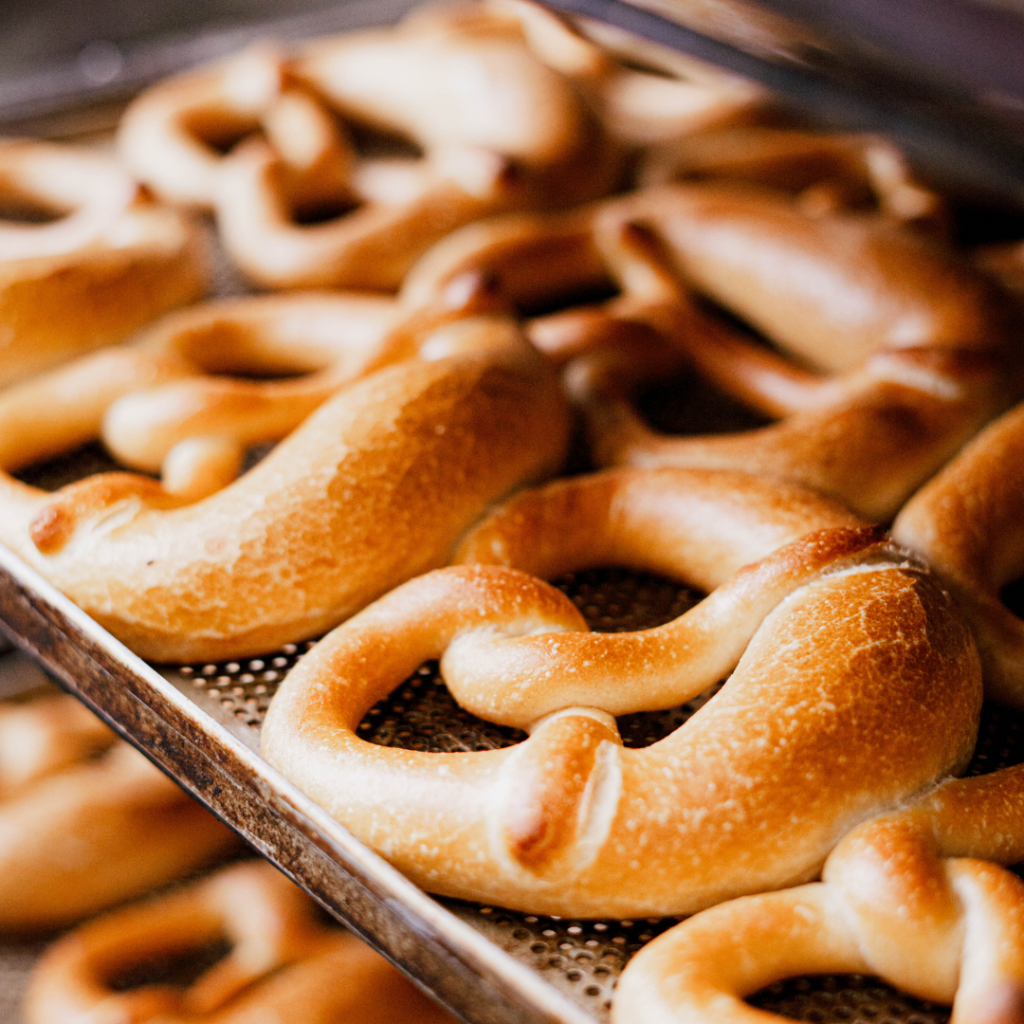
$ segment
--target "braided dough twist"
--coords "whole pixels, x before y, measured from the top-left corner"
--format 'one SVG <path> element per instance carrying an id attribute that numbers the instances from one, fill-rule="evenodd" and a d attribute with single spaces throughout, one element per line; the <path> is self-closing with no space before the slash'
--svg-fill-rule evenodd
<path id="1" fill-rule="evenodd" d="M 415 1022 L 441 1024 L 452 1019 L 355 937 L 316 923 L 314 906 L 299 890 L 267 864 L 246 863 L 231 868 L 187 888 L 114 913 L 83 926 L 51 948 L 34 969 L 25 999 L 27 1024 L 66 1024 L 71 1020 L 145 1022 L 158 1019 L 163 1024 L 241 1024 L 257 1019 L 296 1024 L 375 1024 Z M 224 937 L 232 940 L 231 952 L 186 988 L 148 983 L 124 992 L 113 985 L 119 976 L 152 960 L 185 954 Z"/>
<path id="2" fill-rule="evenodd" d="M 966 764 L 974 739 L 980 700 L 979 664 L 968 631 L 934 581 L 869 528 L 849 525 L 849 514 L 825 499 L 737 474 L 678 472 L 565 481 L 513 504 L 467 543 L 472 556 L 514 562 L 522 534 L 536 540 L 544 567 L 581 568 L 612 555 L 658 566 L 717 588 L 704 603 L 661 629 L 611 636 L 589 634 L 575 605 L 541 580 L 506 566 L 455 566 L 406 582 L 324 638 L 292 671 L 271 703 L 262 738 L 264 757 L 356 834 L 429 891 L 542 913 L 576 916 L 648 916 L 691 912 L 743 892 L 774 888 L 814 877 L 838 834 Z M 455 694 L 480 693 L 475 705 L 493 720 L 529 725 L 530 738 L 513 748 L 466 754 L 434 754 L 380 747 L 357 738 L 361 717 L 427 659 L 438 658 Z M 725 687 L 675 733 L 649 748 L 623 749 L 612 715 L 672 705 L 700 692 L 735 664 Z M 587 539 L 552 557 L 568 523 Z M 685 510 L 686 528 L 653 511 Z M 489 670 L 489 690 L 474 677 L 481 663 Z M 750 641 L 731 644 L 731 630 L 738 625 Z M 841 774 L 832 769 L 839 749 L 846 760 Z M 575 515 L 605 510 L 605 521 Z"/>
<path id="3" fill-rule="evenodd" d="M 318 410 L 258 466 L 226 488 L 190 506 L 149 478 L 111 473 L 72 484 L 52 495 L 0 474 L 0 539 L 129 646 L 153 660 L 213 659 L 258 653 L 326 630 L 405 578 L 447 561 L 457 540 L 487 506 L 523 482 L 544 475 L 560 464 L 567 443 L 568 412 L 555 376 L 506 316 L 480 314 L 460 304 L 398 334 L 388 351 L 395 361 L 352 382 Z M 31 428 L 54 403 L 39 407 L 37 391 L 0 406 L 6 424 L 0 465 L 10 465 L 35 445 Z M 84 427 L 90 436 L 124 383 L 110 375 L 63 429 L 65 440 Z"/>
<path id="4" fill-rule="evenodd" d="M 1000 590 L 1024 574 L 1024 528 L 1020 514 L 1024 501 L 1024 406 L 1017 406 L 979 434 L 943 471 L 921 489 L 902 510 L 892 526 L 895 537 L 927 558 L 956 596 L 973 628 L 982 661 L 987 696 L 1016 707 L 1024 707 L 1024 622 L 1006 607 Z"/>
<path id="5" fill-rule="evenodd" d="M 1024 882 L 996 865 L 1017 863 L 1024 859 L 1024 769 L 1017 766 L 983 777 L 947 782 L 904 810 L 878 817 L 855 829 L 839 843 L 826 862 L 821 883 L 735 900 L 704 912 L 659 937 L 632 959 L 620 981 L 612 1014 L 615 1024 L 686 1022 L 690 1024 L 765 1024 L 783 1019 L 745 1004 L 742 998 L 784 977 L 815 973 L 872 973 L 923 999 L 953 1005 L 952 1024 L 1011 1024 L 1024 1018 Z"/>
<path id="6" fill-rule="evenodd" d="M 85 351 L 116 343 L 165 311 L 198 298 L 207 287 L 205 249 L 198 227 L 182 214 L 155 206 L 142 198 L 136 185 L 112 159 L 93 150 L 45 143 L 4 140 L 0 143 L 0 196 L 5 206 L 58 218 L 48 223 L 5 223 L 0 226 L 0 320 L 5 324 L 0 342 L 0 388 Z"/>
<path id="7" fill-rule="evenodd" d="M 621 325 L 599 327 L 584 321 L 578 331 L 612 340 L 570 368 L 570 382 L 585 408 L 598 464 L 671 465 L 736 469 L 794 480 L 838 497 L 863 516 L 884 521 L 978 429 L 1013 402 L 1023 385 L 1006 306 L 986 282 L 943 250 L 879 219 L 832 216 L 812 219 L 771 193 L 729 186 L 677 186 L 635 195 L 606 207 L 602 215 L 621 224 L 642 223 L 655 233 L 657 248 L 646 242 L 651 265 L 661 262 L 662 309 L 670 309 L 675 288 L 675 318 L 661 316 L 661 344 L 645 336 L 624 339 Z M 637 383 L 689 363 L 728 394 L 779 422 L 757 430 L 730 435 L 669 438 L 647 427 L 629 402 Z M 674 280 L 681 280 L 731 309 L 772 339 L 794 362 L 753 342 L 685 300 Z"/>
<path id="8" fill-rule="evenodd" d="M 235 837 L 139 754 L 122 743 L 73 697 L 41 695 L 27 702 L 0 704 L 0 929 L 10 933 L 58 928 L 201 867 L 234 848 Z"/>

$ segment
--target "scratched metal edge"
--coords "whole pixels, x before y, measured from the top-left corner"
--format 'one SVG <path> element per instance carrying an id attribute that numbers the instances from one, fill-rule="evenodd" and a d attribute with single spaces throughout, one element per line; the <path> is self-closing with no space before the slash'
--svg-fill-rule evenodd
<path id="1" fill-rule="evenodd" d="M 81 699 L 112 727 L 338 918 L 463 1020 L 475 1024 L 594 1024 L 596 1019 L 431 898 L 359 841 L 258 756 L 253 750 L 130 651 L 7 549 L 0 545 L 0 633 L 50 670 L 67 690 Z"/>

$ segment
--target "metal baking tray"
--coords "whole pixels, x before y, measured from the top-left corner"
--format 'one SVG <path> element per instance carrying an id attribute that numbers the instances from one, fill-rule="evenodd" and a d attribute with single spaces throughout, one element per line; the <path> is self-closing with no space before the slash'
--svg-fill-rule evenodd
<path id="1" fill-rule="evenodd" d="M 322 904 L 470 1024 L 596 1024 L 606 1022 L 616 980 L 631 955 L 676 920 L 584 921 L 528 915 L 428 896 L 368 849 L 259 757 L 259 727 L 273 690 L 306 645 L 291 646 L 253 660 L 165 668 L 140 660 L 12 554 L 0 547 L 0 633 L 47 668 L 59 681 Z M 667 0 L 654 12 L 611 0 L 555 0 L 556 7 L 573 7 L 597 35 L 608 25 L 638 33 L 660 53 L 678 47 L 705 57 L 726 54 L 721 62 L 782 87 L 797 106 L 821 106 L 841 86 L 811 87 L 821 69 L 810 70 L 783 47 L 744 46 L 688 28 L 675 0 Z M 432 665 L 427 665 L 367 716 L 359 731 L 370 740 L 417 749 L 479 750 L 515 741 L 512 733 L 474 718 L 454 705 Z M 798 1019 L 818 1022 L 936 1024 L 948 1020 L 948 1011 L 904 996 L 873 979 L 831 977 L 788 981 L 754 997 L 757 1004 Z M 642 628 L 675 616 L 695 599 L 685 588 L 653 577 L 612 570 L 583 573 L 559 581 L 597 628 Z M 0 110 L 0 121 L 52 135 L 74 135 L 102 126 L 127 89 L 138 87 L 148 74 L 128 72 L 96 92 L 72 87 Z M 971 186 L 980 161 L 999 167 L 997 194 L 1024 198 L 1024 173 L 1017 175 L 1015 144 L 1008 135 L 993 148 L 983 139 L 963 166 L 941 120 L 926 120 L 927 136 L 951 160 L 959 180 Z M 972 772 L 987 771 L 1024 760 L 1024 716 L 987 707 Z M 204 36 L 192 49 L 180 42 L 151 63 L 164 72 L 272 32 L 276 26 L 260 25 L 225 38 Z M 410 3 L 393 0 L 385 7 L 361 1 L 339 9 L 325 22 L 301 20 L 302 34 L 390 20 Z M 691 715 L 706 696 L 667 713 L 632 716 L 620 723 L 627 745 L 650 743 Z M 35 471 L 37 482 L 57 486 L 102 467 L 103 457 L 90 449 Z M 906 109 L 889 110 L 874 97 L 878 126 L 906 125 Z M 856 99 L 829 107 L 837 124 L 849 119 L 850 103 L 863 113 L 864 101 Z M 219 294 L 239 292 L 239 280 L 221 267 Z M 123 67 L 138 69 L 128 54 Z"/>

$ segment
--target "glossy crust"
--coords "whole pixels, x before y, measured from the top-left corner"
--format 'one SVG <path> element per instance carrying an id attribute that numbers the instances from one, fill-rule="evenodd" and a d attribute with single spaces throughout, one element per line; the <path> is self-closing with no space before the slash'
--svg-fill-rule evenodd
<path id="1" fill-rule="evenodd" d="M 801 529 L 779 548 L 794 519 L 767 530 L 760 560 L 741 569 L 693 610 L 667 626 L 641 634 L 589 635 L 572 602 L 533 576 L 498 566 L 454 566 L 405 583 L 328 636 L 294 669 L 272 702 L 263 732 L 264 756 L 362 839 L 428 890 L 534 912 L 576 916 L 648 916 L 692 912 L 733 896 L 813 879 L 838 835 L 870 814 L 889 808 L 964 765 L 972 749 L 980 703 L 980 674 L 970 634 L 935 581 L 867 528 L 834 525 L 844 512 L 811 496 Z M 465 661 L 473 690 L 486 689 L 471 678 L 482 657 L 489 666 L 486 714 L 494 720 L 529 725 L 530 739 L 513 748 L 468 754 L 431 754 L 382 747 L 360 740 L 355 731 L 365 712 L 426 660 L 439 657 L 453 691 L 459 694 Z M 737 498 L 732 475 L 679 474 L 677 501 L 699 525 L 694 542 L 677 557 L 705 567 L 704 542 L 750 554 L 745 522 L 775 519 L 781 502 L 762 502 L 771 485 L 750 478 Z M 650 748 L 623 749 L 612 715 L 676 704 L 704 688 L 735 663 L 726 686 L 679 730 Z M 715 641 L 729 647 L 730 629 L 746 617 L 756 621 L 748 643 L 709 659 Z M 648 525 L 651 551 L 660 543 L 657 529 Z M 834 771 L 836 750 L 842 750 L 843 772 Z"/>
<path id="2" fill-rule="evenodd" d="M 164 199 L 215 210 L 224 245 L 238 266 L 254 281 L 269 288 L 344 287 L 394 291 L 418 256 L 453 229 L 504 209 L 570 204 L 607 193 L 618 178 L 619 151 L 602 133 L 571 84 L 534 57 L 522 41 L 500 32 L 474 30 L 443 20 L 416 19 L 393 28 L 350 33 L 309 43 L 292 57 L 259 46 L 223 63 L 169 79 L 146 91 L 128 108 L 119 131 L 119 148 L 128 165 Z M 368 129 L 406 138 L 423 155 L 361 155 L 348 134 Z"/>
<path id="3" fill-rule="evenodd" d="M 985 429 L 939 474 L 912 497 L 893 524 L 894 537 L 926 557 L 953 592 L 971 623 L 982 660 L 987 696 L 1018 708 L 1024 707 L 1024 622 L 1005 605 L 1000 591 L 1019 579 L 1024 570 L 1024 523 L 1021 516 L 1024 495 L 1024 406 L 1018 406 Z"/>
<path id="4" fill-rule="evenodd" d="M 822 882 L 774 893 L 744 897 L 704 912 L 655 939 L 630 962 L 619 983 L 613 1013 L 614 1024 L 769 1024 L 784 1018 L 751 1007 L 743 998 L 782 978 L 819 973 L 875 974 L 922 999 L 953 1005 L 951 1024 L 1014 1024 L 1024 1018 L 1024 885 L 1018 877 L 998 866 L 1018 863 L 1024 855 L 1024 770 L 1017 766 L 985 776 L 947 782 L 906 808 L 862 824 L 841 840 L 825 864 Z"/>
<path id="5" fill-rule="evenodd" d="M 8 223 L 0 227 L 0 318 L 5 326 L 0 342 L 0 388 L 84 352 L 120 341 L 162 313 L 200 297 L 207 288 L 206 248 L 198 226 L 188 217 L 145 201 L 137 186 L 111 158 L 89 148 L 7 140 L 0 143 L 0 194 L 6 204 L 58 218 L 46 224 Z"/>
<path id="6" fill-rule="evenodd" d="M 835 215 L 810 218 L 782 196 L 745 186 L 670 186 L 610 203 L 601 216 L 649 228 L 662 248 L 660 258 L 677 278 L 764 332 L 783 354 L 766 349 L 682 300 L 659 345 L 646 336 L 614 339 L 570 368 L 570 381 L 586 411 L 596 460 L 602 465 L 671 465 L 742 470 L 792 480 L 836 496 L 866 518 L 884 521 L 982 426 L 1005 409 L 1022 391 L 1021 363 L 1008 307 L 987 282 L 948 252 L 878 217 Z M 761 429 L 717 436 L 669 437 L 649 428 L 630 403 L 638 383 L 690 365 L 729 395 L 779 421 Z"/>

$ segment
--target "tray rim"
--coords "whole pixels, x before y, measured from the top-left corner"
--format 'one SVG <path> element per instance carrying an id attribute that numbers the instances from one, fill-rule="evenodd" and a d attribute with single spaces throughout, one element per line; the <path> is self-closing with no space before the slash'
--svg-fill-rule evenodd
<path id="1" fill-rule="evenodd" d="M 119 641 L 6 547 L 0 544 L 0 633 L 54 675 L 58 682 L 315 899 L 460 1018 L 472 1024 L 544 1022 L 548 1024 L 594 1024 L 598 1020 L 430 896 L 356 838 L 263 759 L 257 752 Z M 227 798 L 223 781 L 263 793 L 267 809 L 366 892 L 366 905 L 350 904 L 347 911 L 312 870 L 284 855 L 284 846 L 274 844 L 271 827 L 254 819 L 243 820 Z M 464 992 L 438 975 L 447 963 L 462 982 L 476 977 L 478 992 Z M 387 927 L 367 927 L 374 912 L 386 912 Z M 155 716 L 167 731 L 155 741 L 150 732 Z M 411 954 L 410 942 L 421 947 L 422 958 Z M 199 736 L 211 743 L 207 751 L 197 746 Z M 489 1005 L 481 1005 L 480 995 L 489 997 Z M 231 777 L 241 770 L 248 777 Z"/>

